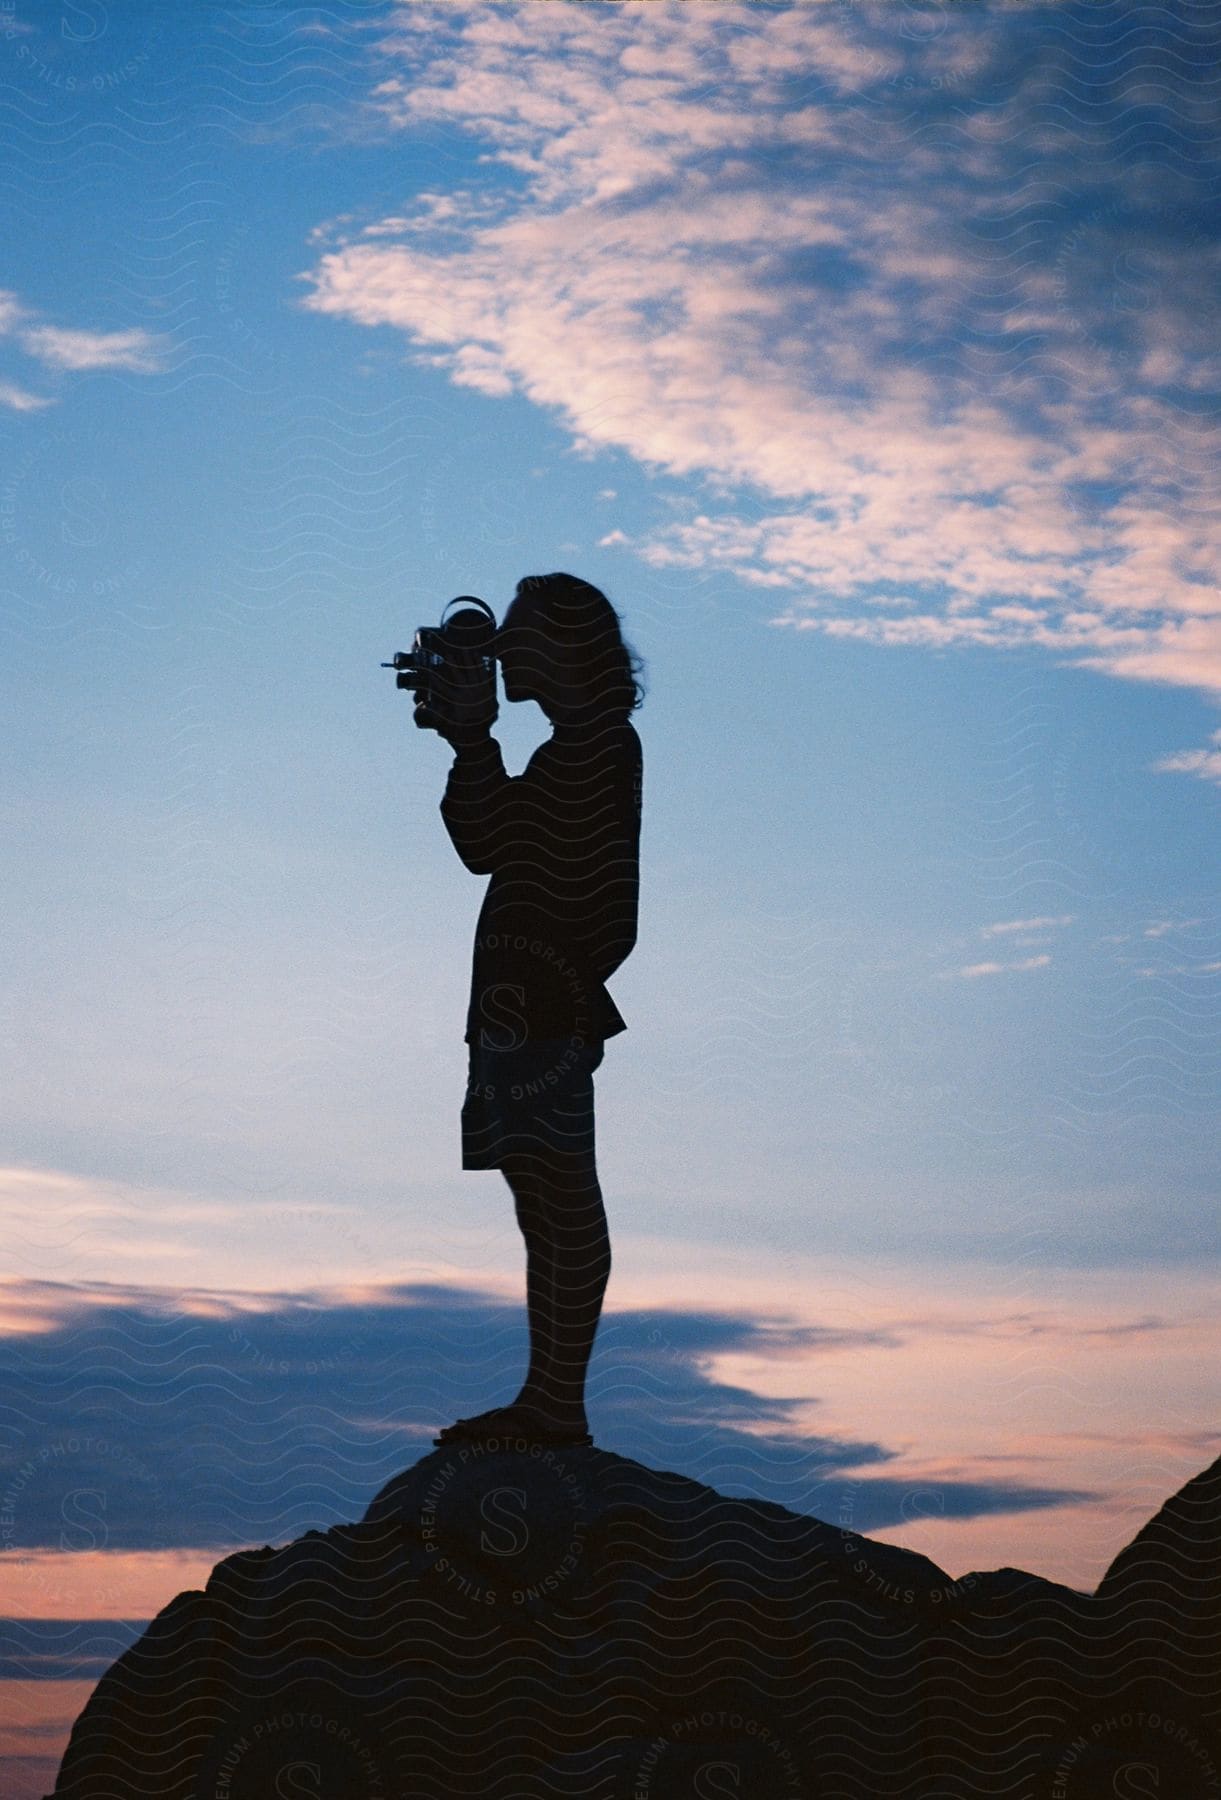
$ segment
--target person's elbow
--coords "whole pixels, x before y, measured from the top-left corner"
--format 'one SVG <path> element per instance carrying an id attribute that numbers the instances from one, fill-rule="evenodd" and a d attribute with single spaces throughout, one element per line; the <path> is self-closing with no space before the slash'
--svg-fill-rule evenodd
<path id="1" fill-rule="evenodd" d="M 442 815 L 449 838 L 458 856 L 468 871 L 477 875 L 485 875 L 492 872 L 493 864 L 489 849 L 479 834 L 464 832 L 451 817 L 447 817 L 443 811 Z"/>
<path id="2" fill-rule="evenodd" d="M 493 860 L 487 851 L 481 847 L 455 842 L 455 849 L 465 868 L 471 873 L 479 876 L 492 874 L 494 868 Z"/>

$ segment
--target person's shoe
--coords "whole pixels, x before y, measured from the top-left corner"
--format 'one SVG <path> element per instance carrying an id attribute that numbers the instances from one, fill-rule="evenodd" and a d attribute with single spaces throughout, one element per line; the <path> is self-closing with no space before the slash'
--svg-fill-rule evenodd
<path id="1" fill-rule="evenodd" d="M 521 1409 L 516 1403 L 510 1403 L 471 1417 L 457 1420 L 434 1437 L 434 1443 L 438 1445 L 489 1435 L 499 1435 L 515 1428 L 515 1421 Z"/>
<path id="2" fill-rule="evenodd" d="M 594 1441 L 585 1423 L 562 1424 L 548 1417 L 539 1408 L 521 1403 L 512 1403 L 466 1419 L 460 1419 L 435 1437 L 434 1442 L 439 1445 L 488 1437 L 515 1436 L 551 1446 L 588 1447 Z"/>

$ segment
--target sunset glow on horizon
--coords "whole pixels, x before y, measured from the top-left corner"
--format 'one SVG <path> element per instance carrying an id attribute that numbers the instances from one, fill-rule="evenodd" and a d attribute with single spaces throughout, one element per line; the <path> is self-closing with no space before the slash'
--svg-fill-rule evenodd
<path id="1" fill-rule="evenodd" d="M 9 232 L 0 283 L 0 556 L 5 615 L 6 1066 L 0 1338 L 6 1405 L 0 1448 L 0 1752 L 15 1800 L 42 1800 L 87 1694 L 145 1622 L 232 1552 L 354 1520 L 448 1421 L 510 1397 L 527 1361 L 522 1242 L 504 1180 L 459 1165 L 471 940 L 483 887 L 456 858 L 439 810 L 451 757 L 381 666 L 460 593 L 504 611 L 524 573 L 568 569 L 606 592 L 645 663 L 639 940 L 608 984 L 627 1024 L 597 1069 L 597 1152 L 613 1265 L 588 1383 L 597 1446 L 923 1553 L 951 1575 L 1014 1566 L 1089 1592 L 1144 1521 L 1217 1454 L 1219 924 L 1221 225 L 1215 8 L 989 0 L 394 0 L 172 8 L 146 0 L 7 0 L 0 13 Z M 547 734 L 541 710 L 502 699 L 495 731 L 514 774 Z"/>

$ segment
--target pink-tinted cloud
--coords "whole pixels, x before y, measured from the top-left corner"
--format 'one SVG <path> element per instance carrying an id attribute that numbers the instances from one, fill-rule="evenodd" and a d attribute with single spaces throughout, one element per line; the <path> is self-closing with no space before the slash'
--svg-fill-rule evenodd
<path id="1" fill-rule="evenodd" d="M 621 4 L 610 10 L 561 1 L 523 15 L 460 5 L 399 7 L 379 47 L 388 67 L 370 102 L 394 131 L 457 125 L 484 143 L 515 184 L 421 196 L 417 204 L 343 235 L 307 275 L 309 309 L 402 330 L 418 360 L 495 399 L 520 392 L 561 420 L 582 453 L 624 449 L 655 473 L 701 481 L 724 502 L 616 542 L 654 566 L 717 569 L 794 597 L 772 623 L 897 645 L 1039 646 L 1115 676 L 1221 692 L 1221 597 L 1215 584 L 1218 438 L 1208 410 L 1184 400 L 1215 389 L 1218 247 L 1185 198 L 1138 169 L 1125 180 L 1115 119 L 1074 97 L 1082 48 L 1054 31 L 1023 40 L 1018 8 L 937 10 L 937 32 L 913 33 L 909 9 Z M 1108 197 L 1081 200 L 1082 145 L 1098 154 Z M 1182 107 L 1204 102 L 1188 80 Z M 1132 96 L 1118 83 L 1117 118 Z"/>
<path id="2" fill-rule="evenodd" d="M 76 372 L 108 368 L 123 368 L 142 373 L 158 372 L 163 366 L 168 346 L 163 338 L 139 328 L 113 332 L 99 332 L 35 322 L 35 314 L 20 302 L 15 292 L 6 289 L 0 290 L 0 335 L 15 336 L 24 352 L 52 369 Z M 53 397 L 38 395 L 13 382 L 0 379 L 0 405 L 16 411 L 34 411 L 54 403 Z"/>
<path id="3" fill-rule="evenodd" d="M 141 329 L 112 332 L 96 332 L 42 325 L 22 331 L 22 342 L 28 353 L 54 367 L 75 371 L 109 368 L 125 368 L 140 372 L 154 372 L 162 367 L 162 346 L 156 337 Z"/>
<path id="4" fill-rule="evenodd" d="M 1157 772 L 1184 772 L 1221 785 L 1221 729 L 1210 734 L 1211 748 L 1191 749 L 1172 753 L 1152 765 Z"/>

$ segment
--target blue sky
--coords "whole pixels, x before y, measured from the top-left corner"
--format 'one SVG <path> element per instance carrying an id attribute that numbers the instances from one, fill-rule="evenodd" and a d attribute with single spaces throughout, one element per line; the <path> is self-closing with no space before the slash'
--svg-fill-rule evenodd
<path id="1" fill-rule="evenodd" d="M 405 1383 L 368 1386 L 386 1432 L 346 1419 L 348 1488 L 309 1453 L 269 1512 L 201 1527 L 173 1502 L 174 1542 L 141 1544 L 129 1489 L 104 1471 L 113 1588 L 65 1572 L 56 1495 L 24 1510 L 26 1563 L 9 1562 L 14 1617 L 145 1617 L 232 1542 L 348 1517 L 447 1412 L 515 1380 L 522 1259 L 504 1183 L 459 1171 L 462 1023 L 479 886 L 455 859 L 437 812 L 449 754 L 412 724 L 379 663 L 462 591 L 504 606 L 520 574 L 567 567 L 607 589 L 647 665 L 641 936 L 612 989 L 628 1023 L 599 1072 L 599 1155 L 617 1259 L 591 1389 L 595 1428 L 616 1449 L 819 1512 L 829 1467 L 849 1471 L 871 1527 L 958 1570 L 1012 1561 L 1090 1585 L 1142 1516 L 1209 1457 L 1215 1418 L 1199 1369 L 1215 1329 L 1220 607 L 1216 584 L 1218 333 L 1216 8 L 657 3 L 185 7 L 18 0 L 0 7 L 8 227 L 0 293 L 0 548 L 5 680 L 5 1329 L 32 1391 L 2 1450 L 10 1473 L 65 1423 L 43 1408 L 78 1332 L 177 1317 L 209 1367 L 235 1318 L 301 1329 L 320 1353 L 360 1317 Z M 107 1390 L 118 1443 L 160 1365 L 153 1351 Z M 537 708 L 501 706 L 506 760 L 519 768 L 545 729 Z M 451 1313 L 500 1319 L 496 1359 L 464 1363 Z M 254 1382 L 251 1405 L 309 1409 L 308 1393 Z M 682 1348 L 660 1370 L 644 1356 L 654 1326 Z"/>

